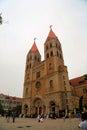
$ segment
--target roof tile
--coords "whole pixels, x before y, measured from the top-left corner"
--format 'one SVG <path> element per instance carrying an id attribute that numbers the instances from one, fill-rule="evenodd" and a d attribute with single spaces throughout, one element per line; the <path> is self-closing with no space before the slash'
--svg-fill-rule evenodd
<path id="1" fill-rule="evenodd" d="M 34 52 L 38 51 L 38 49 L 35 42 L 34 43 L 32 47 L 31 47 L 30 51 Z"/>
<path id="2" fill-rule="evenodd" d="M 48 36 L 48 37 L 55 38 L 57 37 L 53 31 L 52 30 L 51 28 Z"/>
<path id="3" fill-rule="evenodd" d="M 86 81 L 82 75 L 81 77 L 79 77 L 69 80 L 71 85 L 73 86 L 77 86 L 81 84 L 86 84 L 87 83 L 87 79 Z"/>

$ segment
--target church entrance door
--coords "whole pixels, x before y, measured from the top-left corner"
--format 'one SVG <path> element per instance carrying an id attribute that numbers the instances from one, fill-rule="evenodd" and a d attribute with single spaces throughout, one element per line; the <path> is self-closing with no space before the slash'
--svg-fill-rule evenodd
<path id="1" fill-rule="evenodd" d="M 35 114 L 39 115 L 43 114 L 43 109 L 44 109 L 42 100 L 38 98 L 34 101 L 35 113 Z"/>

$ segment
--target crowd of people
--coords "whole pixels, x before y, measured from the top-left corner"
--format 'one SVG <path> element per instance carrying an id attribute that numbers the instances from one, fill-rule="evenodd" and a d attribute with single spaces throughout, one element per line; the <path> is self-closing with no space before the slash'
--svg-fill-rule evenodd
<path id="1" fill-rule="evenodd" d="M 78 128 L 81 128 L 83 130 L 87 130 L 87 112 L 81 112 L 80 114 L 80 111 L 77 115 L 77 117 L 79 120 L 80 121 L 81 121 L 79 125 L 78 124 Z M 8 123 L 10 121 L 10 117 L 12 117 L 13 124 L 15 121 L 16 115 L 16 111 L 15 111 L 11 113 L 10 112 L 9 110 L 7 114 L 6 115 L 6 119 Z M 49 116 L 48 115 L 44 116 L 44 114 L 40 115 L 39 114 L 37 118 L 39 123 L 40 121 L 41 123 L 45 121 L 44 120 L 45 118 L 49 118 Z M 66 116 L 66 115 L 63 111 L 62 115 L 65 122 Z M 70 119 L 70 113 L 68 118 Z M 55 117 L 55 119 L 56 119 L 56 118 Z"/>

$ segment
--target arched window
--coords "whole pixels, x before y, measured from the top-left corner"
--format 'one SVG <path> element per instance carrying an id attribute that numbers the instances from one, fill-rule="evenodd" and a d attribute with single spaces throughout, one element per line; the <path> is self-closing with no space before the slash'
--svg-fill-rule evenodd
<path id="1" fill-rule="evenodd" d="M 51 51 L 50 55 L 53 56 L 53 51 Z"/>
<path id="2" fill-rule="evenodd" d="M 28 73 L 27 75 L 27 79 L 29 79 L 30 78 Z"/>
<path id="3" fill-rule="evenodd" d="M 49 69 L 52 69 L 52 63 L 49 64 Z"/>
<path id="4" fill-rule="evenodd" d="M 57 52 L 57 56 L 59 56 L 58 50 Z"/>
<path id="5" fill-rule="evenodd" d="M 28 68 L 28 64 L 26 67 L 26 71 Z"/>
<path id="6" fill-rule="evenodd" d="M 31 67 L 31 62 L 30 64 L 30 69 Z"/>
<path id="7" fill-rule="evenodd" d="M 35 62 L 37 59 L 36 54 L 34 58 L 35 58 Z"/>
<path id="8" fill-rule="evenodd" d="M 32 60 L 32 55 L 30 55 L 30 60 Z"/>
<path id="9" fill-rule="evenodd" d="M 58 47 L 57 43 L 56 42 L 56 47 Z"/>
<path id="10" fill-rule="evenodd" d="M 52 89 L 53 85 L 53 80 L 50 80 L 50 86 Z"/>
<path id="11" fill-rule="evenodd" d="M 40 78 L 40 71 L 39 71 L 37 72 L 36 73 L 36 78 Z"/>
<path id="12" fill-rule="evenodd" d="M 47 58 L 49 58 L 49 53 L 47 53 Z"/>
<path id="13" fill-rule="evenodd" d="M 62 60 L 62 55 L 60 53 L 60 57 Z"/>
<path id="14" fill-rule="evenodd" d="M 51 101 L 50 104 L 51 109 L 51 113 L 55 113 L 55 105 L 56 105 L 54 101 Z"/>
<path id="15" fill-rule="evenodd" d="M 66 85 L 66 81 L 64 81 L 64 87 Z"/>
<path id="16" fill-rule="evenodd" d="M 52 48 L 52 43 L 50 43 L 50 48 Z"/>
<path id="17" fill-rule="evenodd" d="M 59 50 L 61 50 L 61 46 L 59 44 Z"/>
<path id="18" fill-rule="evenodd" d="M 48 44 L 46 47 L 46 50 L 48 50 Z"/>
<path id="19" fill-rule="evenodd" d="M 26 95 L 28 95 L 28 88 L 26 88 Z"/>
<path id="20" fill-rule="evenodd" d="M 63 74 L 63 79 L 65 79 L 65 76 Z"/>
<path id="21" fill-rule="evenodd" d="M 29 61 L 29 56 L 27 59 L 28 63 Z"/>
<path id="22" fill-rule="evenodd" d="M 40 62 L 40 58 L 38 58 L 38 62 Z"/>
<path id="23" fill-rule="evenodd" d="M 24 113 L 27 114 L 28 110 L 29 109 L 27 104 L 25 104 L 24 107 Z"/>

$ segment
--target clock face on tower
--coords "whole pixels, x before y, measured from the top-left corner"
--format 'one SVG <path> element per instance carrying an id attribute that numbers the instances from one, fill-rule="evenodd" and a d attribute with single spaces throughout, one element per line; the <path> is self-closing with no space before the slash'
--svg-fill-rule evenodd
<path id="1" fill-rule="evenodd" d="M 41 83 L 39 82 L 40 81 L 36 82 L 36 87 L 37 89 L 41 87 Z"/>

